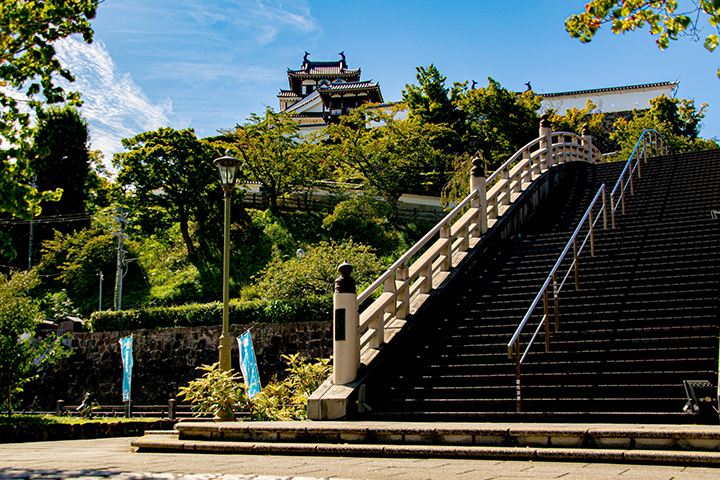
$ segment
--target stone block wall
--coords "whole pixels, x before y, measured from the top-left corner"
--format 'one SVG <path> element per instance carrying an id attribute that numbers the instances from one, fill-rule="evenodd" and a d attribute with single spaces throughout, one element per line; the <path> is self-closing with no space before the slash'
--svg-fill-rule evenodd
<path id="1" fill-rule="evenodd" d="M 162 405 L 175 396 L 178 387 L 201 375 L 195 367 L 218 362 L 218 340 L 221 333 L 221 326 L 91 333 L 75 332 L 72 338 L 73 354 L 60 369 L 43 372 L 39 378 L 25 388 L 24 400 L 20 407 L 31 407 L 41 410 L 54 410 L 56 401 L 62 399 L 68 405 L 78 405 L 86 392 L 93 392 L 101 405 L 122 405 L 122 367 L 119 342 L 120 338 L 132 335 L 134 360 L 132 387 L 132 402 L 139 405 Z M 266 383 L 275 375 L 282 378 L 287 365 L 281 356 L 299 353 L 308 359 L 329 358 L 332 353 L 332 326 L 330 320 L 282 324 L 231 325 L 234 335 L 240 335 L 250 327 L 262 384 Z M 233 366 L 239 371 L 237 343 L 233 347 Z"/>

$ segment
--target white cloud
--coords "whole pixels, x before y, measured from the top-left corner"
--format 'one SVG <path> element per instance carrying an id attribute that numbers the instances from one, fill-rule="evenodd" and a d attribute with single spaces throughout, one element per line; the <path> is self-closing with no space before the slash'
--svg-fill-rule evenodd
<path id="1" fill-rule="evenodd" d="M 96 38 L 90 46 L 78 38 L 71 37 L 60 41 L 55 45 L 58 56 L 63 66 L 69 69 L 75 76 L 76 80 L 73 84 L 65 85 L 67 89 L 81 91 L 83 102 L 82 113 L 89 123 L 93 149 L 100 149 L 105 156 L 106 163 L 110 162 L 113 154 L 123 151 L 120 139 L 131 137 L 141 132 L 154 130 L 164 126 L 171 126 L 175 128 L 185 128 L 189 122 L 177 118 L 173 111 L 171 99 L 167 99 L 157 102 L 152 101 L 133 80 L 128 73 L 120 73 L 102 41 Z"/>

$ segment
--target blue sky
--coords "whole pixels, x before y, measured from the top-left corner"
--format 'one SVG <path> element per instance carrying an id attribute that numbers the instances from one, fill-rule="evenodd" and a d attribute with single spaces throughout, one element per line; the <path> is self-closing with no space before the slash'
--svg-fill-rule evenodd
<path id="1" fill-rule="evenodd" d="M 310 52 L 310 60 L 337 60 L 339 51 L 344 51 L 350 68 L 362 67 L 362 78 L 379 82 L 385 101 L 399 101 L 406 84 L 415 83 L 415 67 L 434 63 L 447 78 L 447 86 L 454 81 L 477 80 L 482 87 L 490 76 L 511 90 L 522 91 L 529 80 L 537 93 L 544 93 L 680 80 L 679 97 L 710 104 L 701 135 L 707 138 L 720 137 L 719 93 L 720 81 L 716 76 L 720 55 L 707 52 L 701 44 L 682 39 L 661 52 L 647 31 L 615 36 L 605 27 L 590 44 L 582 44 L 565 33 L 564 19 L 584 9 L 584 2 L 571 0 L 537 1 L 452 0 L 447 2 L 298 0 L 294 1 L 227 0 L 219 1 L 185 0 L 107 0 L 100 4 L 93 26 L 96 40 L 89 47 L 77 39 L 66 40 L 57 47 L 61 61 L 77 75 L 76 88 L 84 94 L 83 114 L 89 119 L 93 148 L 103 150 L 108 162 L 112 154 L 122 150 L 119 139 L 162 127 L 194 128 L 199 138 L 214 135 L 218 130 L 242 124 L 252 112 L 262 113 L 266 105 L 278 109 L 276 94 L 287 85 L 286 68 L 300 68 L 304 51 Z"/>

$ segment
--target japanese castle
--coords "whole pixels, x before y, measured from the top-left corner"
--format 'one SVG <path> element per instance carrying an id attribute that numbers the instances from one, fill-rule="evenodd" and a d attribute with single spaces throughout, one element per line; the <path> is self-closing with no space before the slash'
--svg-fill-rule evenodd
<path id="1" fill-rule="evenodd" d="M 278 95 L 281 111 L 289 113 L 298 123 L 304 133 L 324 127 L 350 111 L 366 103 L 384 103 L 378 82 L 370 80 L 360 81 L 361 69 L 348 69 L 344 52 L 339 53 L 340 61 L 308 61 L 309 52 L 305 52 L 300 70 L 287 69 L 289 89 L 280 91 Z"/>

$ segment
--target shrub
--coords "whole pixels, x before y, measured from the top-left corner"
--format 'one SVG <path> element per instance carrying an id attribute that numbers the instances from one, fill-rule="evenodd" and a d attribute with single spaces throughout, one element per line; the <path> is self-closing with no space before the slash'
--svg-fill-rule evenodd
<path id="1" fill-rule="evenodd" d="M 332 373 L 332 367 L 329 363 L 329 359 L 318 359 L 314 364 L 298 354 L 293 355 L 282 355 L 288 365 L 286 371 L 289 375 L 283 380 L 274 379 L 263 388 L 260 394 L 251 399 L 247 399 L 245 388 L 240 377 L 231 370 L 223 372 L 218 370 L 218 362 L 211 366 L 205 365 L 197 368 L 206 372 L 200 377 L 190 382 L 187 387 L 180 387 L 180 395 L 193 404 L 193 409 L 197 415 L 210 414 L 217 415 L 221 410 L 234 417 L 234 412 L 251 410 L 253 420 L 264 421 L 290 421 L 307 419 L 307 399 Z"/>
<path id="2" fill-rule="evenodd" d="M 221 325 L 222 321 L 222 302 L 212 302 L 214 303 L 164 307 L 154 307 L 132 310 L 94 312 L 89 323 L 91 331 L 111 331 L 141 329 L 155 329 L 177 327 Z M 317 320 L 330 320 L 332 310 L 332 299 L 330 295 L 322 296 L 311 295 L 278 301 L 253 300 L 249 301 L 232 301 L 229 305 L 229 320 L 231 324 L 270 323 L 284 323 Z"/>
<path id="3" fill-rule="evenodd" d="M 259 290 L 265 299 L 283 299 L 298 298 L 309 295 L 330 295 L 334 288 L 334 280 L 338 277 L 337 266 L 343 262 L 349 262 L 354 268 L 353 276 L 358 285 L 367 284 L 373 281 L 383 270 L 383 266 L 375 255 L 370 251 L 370 247 L 349 240 L 340 244 L 334 243 L 322 242 L 308 249 L 306 253 L 300 257 L 294 257 L 286 261 L 275 260 L 270 263 L 258 281 Z"/>
<path id="4" fill-rule="evenodd" d="M 393 213 L 386 203 L 367 196 L 358 196 L 341 202 L 337 204 L 332 214 L 325 217 L 322 224 L 323 229 L 327 230 L 332 238 L 339 239 L 351 239 L 356 242 L 372 246 L 378 252 L 392 251 L 398 248 L 399 241 L 397 231 L 387 219 Z"/>
<path id="5" fill-rule="evenodd" d="M 289 375 L 282 381 L 275 378 L 263 388 L 261 393 L 250 400 L 250 406 L 252 410 L 254 420 L 263 421 L 294 421 L 307 419 L 307 399 L 323 382 L 329 378 L 332 372 L 332 367 L 329 363 L 329 359 L 319 359 L 314 363 L 310 363 L 298 354 L 282 356 L 288 363 L 287 371 Z"/>
<path id="6" fill-rule="evenodd" d="M 204 364 L 196 369 L 207 372 L 200 377 L 190 382 L 187 387 L 180 387 L 178 395 L 183 397 L 193 404 L 192 408 L 196 415 L 211 414 L 218 416 L 223 411 L 228 418 L 234 418 L 234 412 L 238 410 L 245 410 L 247 406 L 247 399 L 244 386 L 238 382 L 242 379 L 232 371 L 219 371 L 219 362 L 210 366 Z"/>

